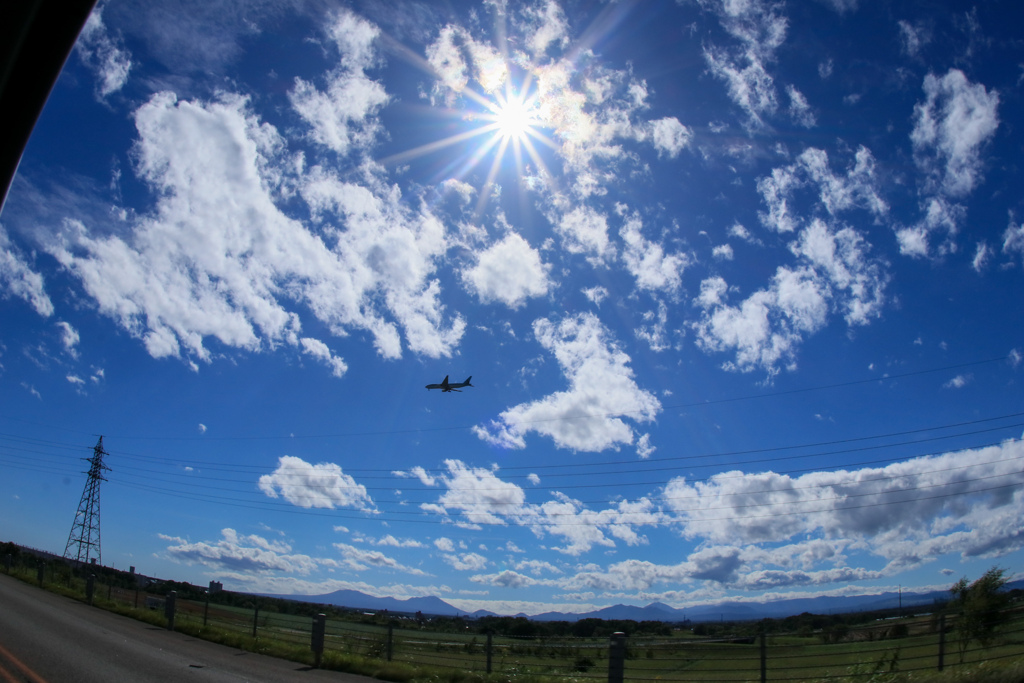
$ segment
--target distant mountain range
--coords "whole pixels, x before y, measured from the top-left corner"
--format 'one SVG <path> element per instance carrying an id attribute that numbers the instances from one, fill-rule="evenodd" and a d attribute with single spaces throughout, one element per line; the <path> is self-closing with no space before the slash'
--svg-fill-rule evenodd
<path id="1" fill-rule="evenodd" d="M 679 622 L 686 620 L 701 622 L 724 620 L 755 620 L 763 618 L 782 618 L 807 612 L 817 614 L 856 612 L 898 608 L 901 603 L 904 608 L 918 608 L 946 600 L 950 597 L 949 591 L 944 590 L 919 593 L 903 591 L 902 596 L 894 592 L 869 595 L 788 599 L 768 602 L 725 602 L 679 609 L 657 602 L 641 607 L 626 605 L 616 605 L 585 613 L 551 612 L 533 615 L 518 614 L 537 621 L 576 621 L 589 618 L 616 620 Z M 397 613 L 471 617 L 496 616 L 493 612 L 483 610 L 467 613 L 436 597 L 409 598 L 404 600 L 388 597 L 376 597 L 353 590 L 341 590 L 322 595 L 274 595 L 269 597 L 288 599 L 376 612 L 386 610 Z M 1015 581 L 1007 584 L 1007 589 L 1024 589 L 1024 581 Z"/>

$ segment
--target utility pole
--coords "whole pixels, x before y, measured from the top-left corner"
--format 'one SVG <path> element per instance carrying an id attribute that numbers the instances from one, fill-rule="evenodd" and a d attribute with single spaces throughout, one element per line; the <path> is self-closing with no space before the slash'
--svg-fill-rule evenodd
<path id="1" fill-rule="evenodd" d="M 92 458 L 84 459 L 90 466 L 87 479 L 73 525 L 71 529 L 64 553 L 64 558 L 76 560 L 80 563 L 88 564 L 93 556 L 97 563 L 102 566 L 100 544 L 100 481 L 106 481 L 101 472 L 111 469 L 103 463 L 103 456 L 108 455 L 103 448 L 103 437 L 99 436 Z"/>

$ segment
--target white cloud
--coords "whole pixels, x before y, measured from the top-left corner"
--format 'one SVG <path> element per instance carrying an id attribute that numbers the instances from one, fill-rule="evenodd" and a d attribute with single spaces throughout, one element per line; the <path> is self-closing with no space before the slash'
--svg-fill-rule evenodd
<path id="1" fill-rule="evenodd" d="M 300 78 L 295 78 L 295 86 L 289 95 L 293 108 L 311 127 L 313 140 L 341 155 L 346 155 L 352 147 L 361 148 L 372 144 L 381 128 L 374 114 L 390 99 L 382 85 L 366 76 L 365 71 L 376 60 L 373 44 L 379 33 L 377 27 L 347 11 L 340 11 L 333 19 L 327 31 L 341 54 L 341 67 L 327 75 L 328 84 L 326 92 L 321 92 L 312 84 Z"/>
<path id="2" fill-rule="evenodd" d="M 457 555 L 451 554 L 443 556 L 444 561 L 458 571 L 479 571 L 483 569 L 487 566 L 488 562 L 486 558 L 476 553 L 465 553 L 467 554 Z"/>
<path id="3" fill-rule="evenodd" d="M 838 13 L 842 14 L 848 11 L 856 11 L 860 0 L 818 0 L 821 2 L 829 6 Z"/>
<path id="4" fill-rule="evenodd" d="M 897 228 L 896 234 L 901 254 L 913 257 L 928 257 L 934 253 L 941 256 L 957 251 L 957 245 L 954 239 L 966 215 L 966 210 L 963 205 L 949 202 L 942 196 L 933 196 L 923 202 L 924 216 L 919 222 L 909 227 Z M 937 231 L 944 233 L 945 237 L 934 252 L 931 247 L 931 235 Z"/>
<path id="5" fill-rule="evenodd" d="M 153 357 L 180 356 L 182 347 L 202 360 L 211 358 L 203 340 L 211 336 L 226 346 L 255 351 L 281 342 L 299 345 L 300 317 L 285 305 L 296 299 L 340 336 L 351 326 L 370 331 L 380 354 L 391 359 L 401 355 L 400 324 L 411 350 L 434 357 L 450 354 L 466 327 L 460 316 L 446 325 L 438 282 L 430 277 L 447 246 L 443 224 L 425 210 L 417 215 L 405 207 L 395 189 L 368 178 L 369 187 L 344 183 L 316 166 L 301 179 L 300 190 L 318 224 L 328 218 L 345 229 L 327 227 L 318 235 L 276 207 L 269 185 L 279 171 L 268 170 L 283 156 L 283 143 L 276 130 L 248 114 L 246 100 L 225 95 L 216 103 L 178 102 L 172 93 L 157 93 L 136 112 L 138 173 L 160 197 L 154 213 L 138 218 L 125 239 L 115 235 L 94 237 L 80 221 L 67 220 L 59 242 L 49 247 L 56 258 L 78 277 L 103 312 L 142 340 Z M 336 373 L 340 368 L 335 359 L 329 364 Z"/>
<path id="6" fill-rule="evenodd" d="M 499 301 L 514 309 L 523 305 L 528 298 L 544 296 L 551 285 L 549 278 L 550 265 L 542 262 L 539 252 L 517 233 L 512 232 L 479 254 L 475 265 L 463 271 L 463 278 L 482 302 Z"/>
<path id="7" fill-rule="evenodd" d="M 651 439 L 650 434 L 644 434 L 637 440 L 637 454 L 642 459 L 648 459 L 652 453 L 658 449 L 655 446 L 651 445 Z"/>
<path id="8" fill-rule="evenodd" d="M 173 559 L 189 563 L 198 563 L 228 570 L 248 573 L 253 572 L 280 572 L 307 576 L 323 563 L 304 554 L 291 554 L 291 548 L 287 543 L 270 541 L 257 535 L 239 536 L 234 529 L 226 528 L 221 531 L 222 539 L 216 542 L 201 542 L 191 543 L 183 539 L 159 534 L 160 539 L 174 543 L 167 548 L 168 555 Z"/>
<path id="9" fill-rule="evenodd" d="M 790 251 L 803 262 L 799 267 L 779 266 L 769 286 L 752 294 L 736 307 L 728 303 L 728 285 L 721 276 L 704 279 L 694 304 L 702 309 L 701 319 L 693 324 L 699 347 L 710 352 L 734 351 L 736 360 L 726 362 L 725 367 L 747 372 L 759 367 L 773 375 L 781 365 L 791 369 L 796 365 L 796 349 L 803 339 L 824 326 L 832 308 L 841 311 L 848 325 L 864 325 L 880 315 L 885 300 L 884 291 L 889 279 L 881 263 L 869 257 L 870 247 L 859 233 L 848 227 L 833 229 L 816 217 L 790 245 Z"/>
<path id="10" fill-rule="evenodd" d="M 972 267 L 976 272 L 980 273 L 984 270 L 991 258 L 993 252 L 991 247 L 983 240 L 976 245 L 975 255 L 972 261 Z"/>
<path id="11" fill-rule="evenodd" d="M 122 41 L 118 38 L 111 37 L 102 19 L 104 4 L 99 4 L 93 9 L 75 43 L 75 50 L 81 60 L 97 76 L 96 97 L 101 100 L 121 89 L 127 81 L 132 66 L 131 55 L 123 46 Z"/>
<path id="12" fill-rule="evenodd" d="M 581 290 L 584 295 L 597 306 L 600 306 L 601 302 L 609 296 L 609 292 L 605 287 L 599 286 L 593 286 L 595 287 L 585 288 Z"/>
<path id="13" fill-rule="evenodd" d="M 527 44 L 535 59 L 546 54 L 552 45 L 559 45 L 564 47 L 568 39 L 568 25 L 563 11 L 555 0 L 544 0 L 536 5 L 526 5 L 521 9 L 527 20 L 527 25 L 523 29 L 523 33 L 529 37 Z"/>
<path id="14" fill-rule="evenodd" d="M 322 508 L 349 507 L 367 512 L 374 511 L 373 503 L 364 486 L 357 483 L 351 476 L 344 474 L 340 466 L 333 463 L 322 463 L 314 465 L 294 456 L 280 456 L 275 472 L 259 477 L 258 488 L 266 495 L 272 498 L 281 496 L 294 505 L 306 508 Z"/>
<path id="15" fill-rule="evenodd" d="M 343 377 L 348 368 L 343 359 L 333 355 L 327 345 L 321 341 L 313 338 L 301 338 L 299 341 L 305 353 L 313 357 L 322 362 L 332 369 L 332 375 L 338 378 Z"/>
<path id="16" fill-rule="evenodd" d="M 726 82 L 730 97 L 745 113 L 747 127 L 758 128 L 764 125 L 764 117 L 774 114 L 778 105 L 774 81 L 766 66 L 774 60 L 774 54 L 784 41 L 788 26 L 788 20 L 776 13 L 777 6 L 773 3 L 760 0 L 746 0 L 742 2 L 701 0 L 701 4 L 717 13 L 724 29 L 740 42 L 739 47 L 730 50 L 712 46 L 704 48 L 704 57 L 712 74 Z"/>
<path id="17" fill-rule="evenodd" d="M 833 231 L 821 220 L 815 219 L 801 234 L 798 240 L 789 246 L 794 253 L 806 259 L 831 283 L 832 292 L 843 311 L 847 324 L 867 324 L 871 319 L 879 316 L 884 302 L 884 289 L 888 279 L 882 270 L 881 265 L 868 257 L 869 246 L 859 233 L 848 227 Z"/>
<path id="18" fill-rule="evenodd" d="M 780 362 L 791 368 L 795 366 L 795 350 L 804 335 L 817 331 L 826 323 L 829 290 L 813 270 L 805 267 L 795 270 L 780 265 L 768 288 L 757 291 L 736 307 L 724 303 L 725 283 L 721 278 L 711 278 L 703 282 L 701 295 L 694 301 L 703 308 L 702 318 L 693 324 L 698 336 L 697 345 L 706 351 L 735 351 L 735 361 L 726 362 L 725 367 L 746 372 L 759 367 L 774 375 Z"/>
<path id="19" fill-rule="evenodd" d="M 415 539 L 399 539 L 389 534 L 379 539 L 371 539 L 370 542 L 374 545 L 401 548 L 422 548 L 426 547 L 423 543 Z"/>
<path id="20" fill-rule="evenodd" d="M 800 226 L 802 220 L 792 212 L 789 201 L 796 190 L 808 186 L 818 189 L 819 204 L 832 216 L 857 208 L 869 210 L 877 219 L 888 213 L 888 205 L 879 194 L 874 158 L 869 149 L 862 146 L 856 151 L 854 162 L 844 175 L 838 175 L 831 170 L 827 153 L 823 150 L 811 147 L 804 151 L 792 165 L 773 169 L 771 176 L 762 177 L 758 182 L 758 189 L 769 210 L 758 214 L 762 223 L 781 233 L 792 232 Z"/>
<path id="21" fill-rule="evenodd" d="M 954 377 L 943 384 L 943 388 L 952 389 L 960 389 L 967 385 L 974 377 L 970 374 L 962 374 Z"/>
<path id="22" fill-rule="evenodd" d="M 78 354 L 77 346 L 80 340 L 80 336 L 77 330 L 71 324 L 64 321 L 58 321 L 56 324 L 60 330 L 61 338 L 61 342 L 67 354 L 73 358 L 78 359 Z"/>
<path id="23" fill-rule="evenodd" d="M 798 90 L 792 84 L 787 87 L 787 93 L 790 99 L 790 103 L 789 112 L 792 119 L 799 125 L 806 128 L 813 128 L 816 124 L 816 118 L 807 101 L 806 97 Z"/>
<path id="24" fill-rule="evenodd" d="M 1002 253 L 1012 256 L 1016 254 L 1024 258 L 1024 226 L 1015 222 L 1011 214 L 1009 223 L 1003 234 L 1003 238 Z"/>
<path id="25" fill-rule="evenodd" d="M 921 48 L 929 43 L 931 39 L 930 32 L 924 27 L 920 25 L 913 25 L 909 22 L 901 20 L 897 22 L 900 30 L 901 45 L 904 52 L 911 57 L 916 57 L 919 55 Z"/>
<path id="26" fill-rule="evenodd" d="M 907 567 L 944 553 L 958 552 L 964 557 L 996 555 L 1024 547 L 1024 538 L 1019 533 L 1019 519 L 1024 510 L 1024 477 L 1019 470 L 1019 460 L 1024 454 L 1024 442 L 1008 441 L 1000 445 L 916 458 L 879 467 L 810 473 L 796 476 L 766 472 L 758 473 L 724 472 L 691 484 L 683 478 L 672 479 L 664 489 L 664 502 L 678 517 L 682 535 L 708 543 L 773 544 L 807 537 L 842 538 L 888 560 L 893 567 Z"/>
<path id="27" fill-rule="evenodd" d="M 539 560 L 523 560 L 518 562 L 514 565 L 514 569 L 518 571 L 526 571 L 535 575 L 539 575 L 544 572 L 559 574 L 563 572 L 555 566 L 548 562 Z"/>
<path id="28" fill-rule="evenodd" d="M 961 70 L 952 69 L 944 76 L 938 77 L 930 73 L 924 79 L 925 100 L 914 107 L 914 128 L 911 134 L 917 165 L 927 174 L 930 192 L 940 192 L 951 197 L 962 197 L 970 193 L 981 180 L 982 168 L 981 151 L 997 129 L 999 97 L 996 91 L 988 92 L 983 84 L 971 84 Z"/>
<path id="29" fill-rule="evenodd" d="M 637 338 L 647 342 L 653 352 L 659 352 L 667 350 L 670 346 L 667 327 L 668 315 L 668 310 L 666 305 L 663 301 L 659 301 L 658 311 L 645 311 L 642 316 L 644 324 L 634 331 Z"/>
<path id="30" fill-rule="evenodd" d="M 672 294 L 677 293 L 682 284 L 681 279 L 684 271 L 691 261 L 689 256 L 682 253 L 666 254 L 662 244 L 647 240 L 642 233 L 642 222 L 637 214 L 631 214 L 626 220 L 619 233 L 624 243 L 623 259 L 629 272 L 634 276 L 638 288 L 642 290 L 661 291 Z M 620 206 L 620 212 L 625 210 Z"/>
<path id="31" fill-rule="evenodd" d="M 46 293 L 43 277 L 32 269 L 11 241 L 4 227 L 0 224 L 0 293 L 5 298 L 13 295 L 31 304 L 39 315 L 49 318 L 54 312 L 54 306 Z"/>
<path id="32" fill-rule="evenodd" d="M 654 395 L 639 388 L 628 365 L 630 359 L 610 337 L 609 332 L 592 313 L 584 313 L 555 323 L 545 318 L 535 320 L 533 327 L 534 334 L 543 347 L 554 354 L 570 385 L 568 390 L 555 393 L 537 401 L 509 408 L 488 425 L 474 428 L 475 434 L 491 443 L 508 448 L 525 448 L 525 434 L 533 431 L 550 436 L 558 447 L 586 451 L 598 451 L 633 443 L 634 431 L 622 418 L 626 416 L 637 421 L 651 421 L 660 410 L 660 404 Z"/>
<path id="33" fill-rule="evenodd" d="M 418 478 L 425 486 L 434 486 L 436 483 L 436 479 L 432 476 L 422 466 L 414 466 L 408 472 L 402 471 L 393 471 L 392 474 L 401 478 Z"/>
<path id="34" fill-rule="evenodd" d="M 434 545 L 441 551 L 450 553 L 454 551 L 455 547 L 453 542 L 451 539 L 444 537 L 440 537 L 434 540 Z"/>
<path id="35" fill-rule="evenodd" d="M 756 240 L 747 228 L 741 224 L 737 222 L 730 227 L 728 231 L 729 236 L 737 238 L 747 242 L 756 242 Z"/>
<path id="36" fill-rule="evenodd" d="M 506 524 L 502 517 L 516 514 L 525 502 L 525 493 L 519 486 L 499 479 L 492 470 L 467 467 L 463 462 L 456 460 L 446 460 L 445 464 L 449 474 L 438 476 L 439 482 L 448 489 L 439 499 L 437 503 L 420 505 L 425 511 L 447 514 L 449 509 L 458 510 L 473 524 Z M 450 549 L 450 544 L 438 545 L 443 539 L 439 539 L 434 543 L 439 549 L 446 550 Z"/>
<path id="37" fill-rule="evenodd" d="M 563 216 L 555 226 L 555 230 L 562 240 L 563 247 L 567 252 L 586 254 L 594 264 L 603 263 L 614 258 L 615 251 L 609 240 L 607 217 L 589 206 L 583 205 L 575 208 Z"/>
<path id="38" fill-rule="evenodd" d="M 713 257 L 718 260 L 731 261 L 734 257 L 734 251 L 730 244 L 724 244 L 713 247 L 712 252 Z"/>
<path id="39" fill-rule="evenodd" d="M 425 571 L 404 565 L 393 558 L 379 551 L 361 549 L 351 545 L 342 543 L 332 544 L 340 553 L 343 559 L 341 564 L 344 568 L 355 571 L 361 571 L 389 569 L 420 576 L 427 576 Z"/>
<path id="40" fill-rule="evenodd" d="M 692 137 L 692 132 L 675 117 L 667 117 L 650 122 L 652 142 L 660 157 L 662 153 L 666 154 L 671 158 L 676 158 L 682 149 L 688 146 Z"/>

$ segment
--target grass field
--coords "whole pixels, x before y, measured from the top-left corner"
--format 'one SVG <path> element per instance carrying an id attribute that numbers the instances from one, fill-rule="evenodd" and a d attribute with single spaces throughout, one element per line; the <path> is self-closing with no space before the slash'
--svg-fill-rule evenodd
<path id="1" fill-rule="evenodd" d="M 943 654 L 943 672 L 939 672 L 941 637 L 938 618 L 930 615 L 891 620 L 850 629 L 833 643 L 819 633 L 767 634 L 762 645 L 761 638 L 697 638 L 688 630 L 675 631 L 672 636 L 629 638 L 626 643 L 624 681 L 695 682 L 762 681 L 762 653 L 765 681 L 843 681 L 871 683 L 914 681 L 1001 683 L 1024 681 L 1024 610 L 1015 610 L 987 646 L 973 640 L 961 654 L 953 623 L 947 624 Z M 399 620 L 390 626 L 337 619 L 328 621 L 322 666 L 399 682 L 442 683 L 580 681 L 608 681 L 609 641 L 603 638 L 517 638 L 494 635 L 488 648 L 488 636 L 474 632 L 440 633 L 421 628 L 412 620 Z M 312 621 L 309 617 L 178 599 L 176 603 L 175 629 L 231 646 L 313 664 L 314 656 L 310 649 Z M 128 589 L 99 585 L 94 586 L 93 605 L 166 626 L 163 597 Z M 45 587 L 84 600 L 85 582 L 69 576 L 54 576 Z M 25 581 L 37 583 L 37 574 L 31 571 L 12 571 Z"/>

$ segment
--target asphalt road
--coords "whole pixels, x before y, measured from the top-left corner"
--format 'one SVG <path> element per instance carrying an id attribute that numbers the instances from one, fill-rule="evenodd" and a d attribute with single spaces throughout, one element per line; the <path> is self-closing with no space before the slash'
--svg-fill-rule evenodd
<path id="1" fill-rule="evenodd" d="M 296 681 L 332 681 L 336 683 L 380 683 L 368 677 L 311 669 L 305 665 L 229 648 L 163 629 L 56 595 L 0 574 L 0 683 L 114 683 L 118 682 L 147 683 L 186 681 L 221 683 Z"/>

